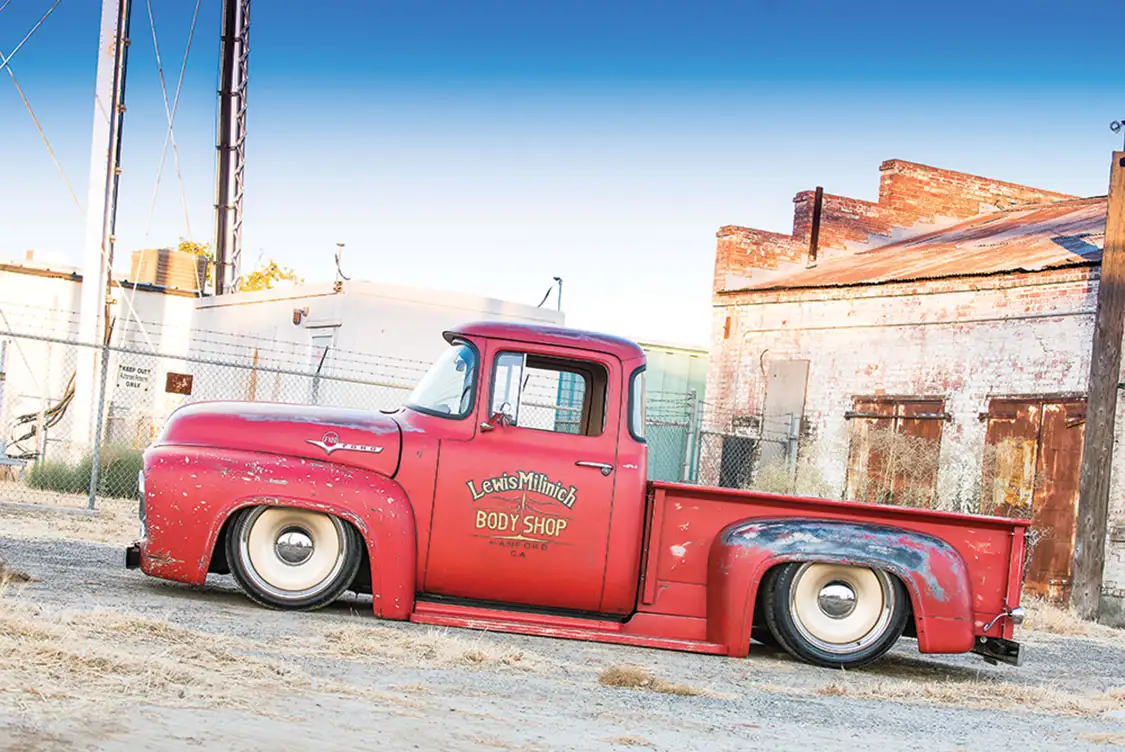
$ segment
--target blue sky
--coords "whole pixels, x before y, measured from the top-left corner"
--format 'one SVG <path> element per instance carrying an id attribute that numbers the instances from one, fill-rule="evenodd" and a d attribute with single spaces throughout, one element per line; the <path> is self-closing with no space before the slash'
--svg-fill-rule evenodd
<path id="1" fill-rule="evenodd" d="M 1105 193 L 1110 149 L 1121 147 L 1107 123 L 1125 117 L 1125 72 L 1116 38 L 1125 23 L 1117 3 L 995 3 L 643 2 L 302 2 L 274 0 L 254 4 L 244 263 L 270 258 L 297 268 L 308 281 L 331 280 L 334 243 L 346 242 L 345 271 L 354 278 L 473 292 L 536 304 L 556 274 L 563 277 L 567 323 L 631 336 L 704 344 L 708 341 L 715 230 L 726 223 L 789 231 L 794 193 L 822 184 L 831 193 L 875 199 L 880 161 L 896 157 L 1084 195 Z M 149 218 L 165 124 L 146 1 L 134 2 L 116 266 L 126 270 L 131 250 L 174 243 L 184 236 L 210 241 L 220 0 L 203 0 L 176 126 L 189 209 L 185 218 L 171 154 Z M 85 202 L 99 10 L 93 0 L 65 0 L 11 63 L 81 201 Z M 0 257 L 16 257 L 33 247 L 39 256 L 80 265 L 83 222 L 6 73 L 0 75 Z M 170 88 L 179 70 L 194 0 L 150 0 Z M 12 0 L 0 14 L 0 51 L 9 52 L 54 0 Z"/>

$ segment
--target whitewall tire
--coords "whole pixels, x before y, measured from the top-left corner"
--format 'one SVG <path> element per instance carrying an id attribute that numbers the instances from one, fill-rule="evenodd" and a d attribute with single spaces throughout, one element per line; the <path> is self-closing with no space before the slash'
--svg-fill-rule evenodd
<path id="1" fill-rule="evenodd" d="M 249 597 L 260 604 L 274 608 L 292 610 L 311 610 L 322 607 L 338 598 L 353 582 L 362 559 L 362 540 L 351 525 L 331 515 L 298 508 L 264 506 L 241 510 L 234 516 L 227 534 L 226 551 L 232 574 Z"/>
<path id="2" fill-rule="evenodd" d="M 832 668 L 855 668 L 876 660 L 889 650 L 901 636 L 910 612 L 908 596 L 904 587 L 898 579 L 883 570 L 842 564 L 808 562 L 783 565 L 771 571 L 763 584 L 764 612 L 769 630 L 780 645 L 794 656 L 811 663 Z"/>

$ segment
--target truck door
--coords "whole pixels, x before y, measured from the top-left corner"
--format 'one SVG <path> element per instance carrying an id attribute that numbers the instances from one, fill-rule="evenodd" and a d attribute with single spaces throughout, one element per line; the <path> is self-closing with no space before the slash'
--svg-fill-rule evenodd
<path id="1" fill-rule="evenodd" d="M 444 441 L 440 450 L 431 537 L 424 584 L 428 593 L 477 600 L 591 611 L 598 609 L 603 589 L 615 483 L 620 400 L 614 385 L 621 384 L 621 365 L 612 357 L 561 348 L 498 342 L 489 347 L 491 368 L 483 371 L 475 436 L 469 441 Z"/>

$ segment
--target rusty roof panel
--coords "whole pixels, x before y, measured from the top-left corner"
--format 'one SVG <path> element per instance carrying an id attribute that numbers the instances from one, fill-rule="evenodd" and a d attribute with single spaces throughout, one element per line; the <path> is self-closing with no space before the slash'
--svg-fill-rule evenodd
<path id="1" fill-rule="evenodd" d="M 853 254 L 824 260 L 819 265 L 747 286 L 742 290 L 760 290 L 865 285 L 964 276 L 979 276 L 1100 264 L 1103 249 L 1107 203 L 1106 197 L 1097 197 L 984 214 L 948 228 Z"/>

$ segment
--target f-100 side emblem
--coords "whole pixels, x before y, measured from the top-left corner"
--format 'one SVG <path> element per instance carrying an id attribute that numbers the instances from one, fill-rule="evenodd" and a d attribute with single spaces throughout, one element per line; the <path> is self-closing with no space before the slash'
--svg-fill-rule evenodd
<path id="1" fill-rule="evenodd" d="M 356 451 L 377 454 L 382 452 L 383 448 L 379 446 L 361 444 L 345 443 L 340 442 L 340 438 L 338 434 L 334 432 L 328 432 L 319 440 L 306 440 L 306 442 L 322 449 L 329 455 L 336 451 Z"/>

